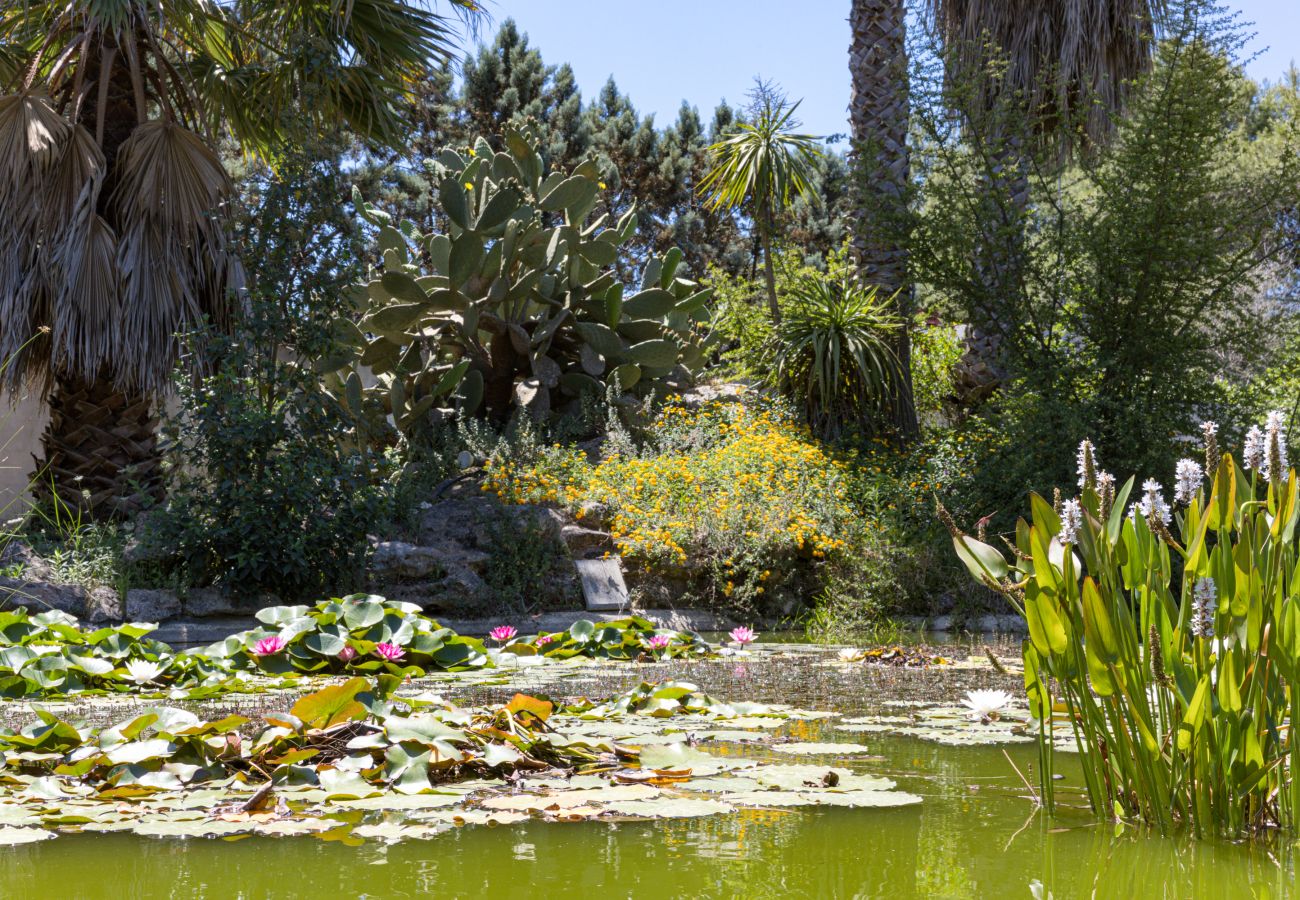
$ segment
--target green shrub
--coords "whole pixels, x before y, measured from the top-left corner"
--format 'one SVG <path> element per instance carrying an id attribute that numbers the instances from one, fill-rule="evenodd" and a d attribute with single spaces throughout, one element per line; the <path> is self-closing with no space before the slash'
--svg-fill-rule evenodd
<path id="1" fill-rule="evenodd" d="M 182 388 L 182 412 L 166 426 L 172 449 L 167 504 L 147 519 L 142 541 L 162 551 L 179 578 L 189 585 L 215 585 L 246 595 L 267 591 L 292 600 L 358 584 L 367 547 L 366 533 L 388 508 L 389 492 L 383 458 L 366 459 L 340 440 L 352 423 L 329 398 L 288 366 L 256 378 L 249 374 L 243 345 L 233 342 L 220 370 L 198 384 Z M 275 378 L 274 390 L 267 390 L 267 378 Z"/>
<path id="2" fill-rule="evenodd" d="M 825 437 L 837 437 L 848 424 L 867 423 L 877 420 L 897 374 L 897 362 L 890 344 L 890 334 L 899 328 L 886 301 L 877 297 L 876 289 L 847 278 L 836 281 L 812 277 L 797 283 L 788 295 L 783 317 L 774 332 L 770 354 L 772 383 L 799 405 L 809 426 Z"/>

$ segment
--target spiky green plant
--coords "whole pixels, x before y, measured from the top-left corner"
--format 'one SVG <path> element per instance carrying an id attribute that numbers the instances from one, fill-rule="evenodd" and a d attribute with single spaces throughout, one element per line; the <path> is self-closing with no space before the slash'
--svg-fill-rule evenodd
<path id="1" fill-rule="evenodd" d="M 1293 724 L 1300 720 L 1300 509 L 1296 471 L 1285 469 L 1285 442 L 1278 413 L 1266 437 L 1254 437 L 1244 453 L 1249 474 L 1228 454 L 1220 456 L 1207 484 L 1197 462 L 1180 462 L 1175 509 L 1171 510 L 1158 483 L 1149 479 L 1131 506 L 1132 478 L 1116 493 L 1110 477 L 1085 465 L 1081 497 L 1054 506 L 1035 494 L 1030 496 L 1031 518 L 1017 522 L 1013 559 L 951 526 L 957 553 L 980 582 L 1004 594 L 1025 617 L 1030 635 L 1023 648 L 1026 692 L 1040 731 L 1042 796 L 1054 806 L 1053 744 L 1063 740 L 1077 743 L 1088 801 L 1099 815 L 1140 818 L 1164 831 L 1184 823 L 1200 834 L 1238 835 L 1269 827 L 1300 828 L 1300 736 Z M 1214 466 L 1218 448 L 1207 448 L 1207 461 Z"/>
<path id="2" fill-rule="evenodd" d="M 868 287 L 849 277 L 837 281 L 814 276 L 799 282 L 787 297 L 787 314 L 777 327 L 773 342 L 771 376 L 778 387 L 801 403 L 809 425 L 829 438 L 839 434 L 847 423 L 867 420 L 884 407 L 899 368 L 890 341 L 899 324 L 886 301 L 879 298 L 876 286 Z"/>

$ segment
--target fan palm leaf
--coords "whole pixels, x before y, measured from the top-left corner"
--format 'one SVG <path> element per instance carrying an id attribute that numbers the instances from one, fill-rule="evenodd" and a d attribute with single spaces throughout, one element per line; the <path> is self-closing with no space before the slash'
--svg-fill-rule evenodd
<path id="1" fill-rule="evenodd" d="M 133 433 L 150 425 L 142 400 L 167 388 L 179 353 L 178 335 L 203 322 L 226 322 L 242 283 L 242 271 L 227 234 L 227 210 L 233 187 L 214 148 L 227 135 L 250 153 L 268 156 L 298 130 L 347 127 L 372 142 L 392 142 L 400 136 L 403 104 L 426 69 L 443 61 L 453 52 L 456 30 L 447 15 L 422 0 L 17 0 L 0 8 L 0 358 L 13 358 L 0 374 L 0 388 L 29 385 L 54 396 L 131 411 Z M 64 448 L 56 475 L 74 477 L 79 460 L 97 456 L 92 443 L 47 434 L 47 445 Z M 51 428 L 76 428 L 80 413 L 53 416 Z M 471 17 L 479 7 L 470 0 L 448 0 L 454 11 Z M 109 496 L 112 473 L 100 471 L 96 496 Z M 133 446 L 152 449 L 152 439 L 135 437 Z M 112 438 L 111 421 L 95 433 Z M 104 452 L 101 459 L 131 456 Z"/>

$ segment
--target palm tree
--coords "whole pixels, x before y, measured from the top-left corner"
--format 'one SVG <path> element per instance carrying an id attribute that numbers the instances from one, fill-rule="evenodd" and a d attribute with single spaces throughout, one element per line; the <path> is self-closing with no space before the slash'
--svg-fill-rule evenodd
<path id="1" fill-rule="evenodd" d="M 698 188 L 713 209 L 734 208 L 749 204 L 763 250 L 765 279 L 771 315 L 774 323 L 779 323 L 781 317 L 776 289 L 772 245 L 776 217 L 789 203 L 793 196 L 802 196 L 810 190 L 813 163 L 822 153 L 815 136 L 795 133 L 798 123 L 793 117 L 800 103 L 788 104 L 783 96 L 761 81 L 755 92 L 754 123 L 740 123 L 736 131 L 708 148 L 712 166 Z"/>
<path id="2" fill-rule="evenodd" d="M 221 325 L 235 315 L 243 275 L 225 227 L 232 186 L 214 147 L 229 137 L 246 151 L 267 157 L 298 128 L 347 128 L 368 139 L 386 143 L 398 139 L 405 95 L 430 63 L 449 57 L 456 32 L 451 18 L 413 0 L 13 0 L 0 9 L 0 360 L 13 356 L 14 364 L 0 373 L 0 388 L 34 387 L 51 405 L 36 481 L 63 500 L 101 515 L 130 513 L 159 493 L 155 408 L 180 354 L 177 334 L 207 321 Z M 448 0 L 464 18 L 477 14 L 474 0 Z"/>
<path id="3" fill-rule="evenodd" d="M 850 13 L 851 43 L 849 54 L 851 78 L 850 115 L 857 193 L 852 241 L 862 280 L 892 296 L 898 321 L 894 350 L 897 361 L 897 375 L 891 397 L 895 427 L 904 437 L 914 435 L 918 429 L 911 387 L 909 326 L 912 314 L 912 292 L 907 279 L 906 220 L 910 161 L 907 139 L 910 109 L 905 0 L 853 0 Z"/>

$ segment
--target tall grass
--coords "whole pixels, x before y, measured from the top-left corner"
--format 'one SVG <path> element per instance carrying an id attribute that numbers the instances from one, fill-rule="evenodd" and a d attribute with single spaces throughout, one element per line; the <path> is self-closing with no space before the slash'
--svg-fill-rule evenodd
<path id="1" fill-rule="evenodd" d="M 1081 496 L 1054 504 L 1030 495 L 1031 518 L 1018 521 L 1011 557 L 959 531 L 948 518 L 957 552 L 977 580 L 1003 593 L 1025 617 L 1030 636 L 1023 646 L 1027 695 L 1040 730 L 1042 795 L 1054 806 L 1053 744 L 1063 739 L 1078 742 L 1089 803 L 1097 813 L 1144 820 L 1164 831 L 1185 823 L 1197 833 L 1236 836 L 1271 827 L 1300 828 L 1300 737 L 1292 726 L 1300 717 L 1300 565 L 1296 471 L 1287 467 L 1279 417 L 1245 449 L 1245 469 L 1228 454 L 1220 459 L 1211 428 L 1205 468 L 1190 459 L 1180 462 L 1177 497 L 1171 509 L 1159 484 L 1149 480 L 1135 497 L 1132 479 L 1116 492 L 1110 476 L 1097 472 L 1088 445 L 1081 449 Z"/>

